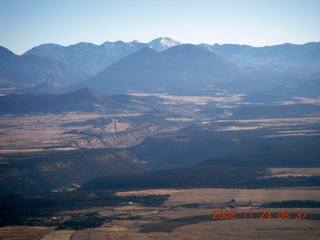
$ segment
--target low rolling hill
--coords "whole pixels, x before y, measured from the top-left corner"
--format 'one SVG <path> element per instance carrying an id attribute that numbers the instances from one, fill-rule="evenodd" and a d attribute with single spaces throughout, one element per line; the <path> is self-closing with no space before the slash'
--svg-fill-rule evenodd
<path id="1" fill-rule="evenodd" d="M 86 182 L 101 177 L 109 175 L 126 174 L 140 173 L 145 169 L 142 165 L 136 162 L 135 155 L 126 150 L 118 149 L 81 149 L 83 150 L 38 153 L 24 154 L 22 158 L 21 155 L 7 155 L 5 158 L 1 157 L 0 182 L 0 195 L 23 194 L 30 194 L 48 192 L 54 190 L 67 191 L 69 187 L 74 189 Z"/>
<path id="2" fill-rule="evenodd" d="M 0 114 L 10 113 L 14 114 L 37 113 L 56 113 L 70 111 L 75 111 L 92 112 L 111 109 L 117 109 L 125 106 L 125 105 L 109 97 L 105 96 L 101 94 L 96 91 L 85 88 L 70 93 L 60 94 L 49 94 L 45 93 L 39 94 L 11 94 L 1 97 L 0 98 L 0 105 L 2 106 L 0 110 Z"/>

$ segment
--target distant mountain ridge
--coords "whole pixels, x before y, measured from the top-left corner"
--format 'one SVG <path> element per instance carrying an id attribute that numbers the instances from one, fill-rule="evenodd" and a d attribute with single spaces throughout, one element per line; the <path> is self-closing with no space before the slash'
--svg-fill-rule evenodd
<path id="1" fill-rule="evenodd" d="M 308 43 L 301 45 L 287 43 L 279 45 L 262 47 L 254 47 L 246 45 L 228 44 L 219 45 L 219 44 L 210 45 L 206 44 L 201 44 L 199 45 L 238 65 L 244 67 L 261 67 L 271 69 L 275 66 L 285 68 L 295 67 L 300 66 L 304 67 L 309 66 L 320 66 L 320 42 L 315 43 Z"/>
<path id="2" fill-rule="evenodd" d="M 16 56 L 13 52 L 5 48 L 0 46 L 0 57 L 1 61 L 0 62 L 0 66 L 6 63 Z"/>
<path id="3" fill-rule="evenodd" d="M 12 85 L 22 87 L 28 87 L 43 83 L 49 78 L 55 81 L 58 87 L 64 87 L 87 79 L 91 76 L 84 72 L 74 66 L 64 62 L 31 54 L 19 56 L 14 54 L 7 49 L 1 48 L 0 53 L 0 79 L 2 79 L 2 84 L 9 87 Z"/>
<path id="4" fill-rule="evenodd" d="M 126 43 L 122 41 L 112 42 L 106 42 L 98 46 L 98 45 L 83 42 L 65 47 L 57 44 L 43 44 L 31 49 L 21 56 L 16 55 L 8 49 L 0 47 L 0 81 L 1 93 L 19 92 L 22 93 L 38 93 L 42 92 L 55 93 L 63 92 L 62 88 L 83 82 L 89 79 L 95 79 L 101 72 L 122 60 L 139 51 L 145 48 L 150 48 L 161 54 L 167 50 L 184 44 L 170 38 L 161 37 L 146 43 L 142 43 L 135 41 Z M 279 84 L 285 78 L 287 86 L 291 80 L 300 81 L 300 87 L 306 82 L 308 86 L 317 86 L 315 80 L 319 80 L 320 72 L 320 42 L 314 42 L 301 45 L 291 44 L 285 44 L 263 47 L 254 47 L 246 45 L 228 44 L 218 45 L 220 44 L 199 44 L 199 46 L 213 53 L 223 61 L 231 63 L 239 68 L 245 68 L 249 71 L 258 73 L 255 78 L 268 80 L 272 79 L 276 79 Z M 184 79 L 186 79 L 193 75 L 193 80 L 196 75 L 207 75 L 207 73 L 195 72 L 191 73 L 189 68 L 186 72 Z M 151 79 L 155 75 L 157 79 L 165 73 L 152 73 Z M 55 87 L 47 83 L 48 78 L 54 83 Z M 140 68 L 140 71 L 149 71 L 152 69 Z M 163 61 L 171 61 L 172 59 L 164 57 Z M 276 91 L 279 86 L 274 86 Z M 170 77 L 174 79 L 176 75 Z"/>
<path id="5" fill-rule="evenodd" d="M 122 41 L 112 42 L 106 42 L 98 46 L 94 44 L 81 42 L 77 44 L 65 47 L 55 44 L 44 44 L 33 48 L 27 51 L 24 55 L 31 54 L 35 54 L 41 56 L 66 62 L 79 68 L 93 76 L 107 67 L 127 56 L 146 47 L 148 47 L 156 51 L 161 52 L 178 45 L 185 44 L 167 37 L 160 37 L 147 43 L 143 43 L 136 41 L 126 43 Z M 255 47 L 247 45 L 231 44 L 212 44 L 204 43 L 198 45 L 239 66 L 248 67 L 275 66 L 279 64 L 283 67 L 289 62 L 296 65 L 299 64 L 308 65 L 316 63 L 318 67 L 320 60 L 320 42 L 313 42 L 300 45 L 287 43 L 278 45 L 261 47 Z"/>
<path id="6" fill-rule="evenodd" d="M 143 43 L 136 41 L 128 42 L 126 43 L 122 41 L 111 42 L 107 41 L 100 45 L 97 45 L 90 43 L 81 42 L 77 44 L 65 47 L 55 44 L 44 44 L 33 48 L 27 51 L 24 55 L 33 54 L 69 63 L 78 67 L 89 74 L 94 75 L 121 59 L 143 48 L 148 47 L 160 52 L 177 45 L 181 44 L 181 43 L 169 38 L 162 37 L 153 40 L 149 43 Z"/>

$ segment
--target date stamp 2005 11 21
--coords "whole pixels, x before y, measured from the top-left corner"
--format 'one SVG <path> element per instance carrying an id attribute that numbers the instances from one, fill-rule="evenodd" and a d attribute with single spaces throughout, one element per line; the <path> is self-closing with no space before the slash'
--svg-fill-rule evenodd
<path id="1" fill-rule="evenodd" d="M 213 214 L 212 219 L 215 220 L 225 220 L 246 219 L 269 219 L 273 218 L 289 220 L 287 219 L 295 219 L 299 220 L 301 219 L 305 219 L 307 215 L 307 211 L 305 210 L 297 210 L 293 212 L 291 212 L 288 210 L 279 210 L 276 212 L 271 212 L 271 210 L 260 210 L 260 212 L 254 212 L 251 210 L 243 210 L 242 212 L 238 212 L 234 210 L 213 210 Z"/>

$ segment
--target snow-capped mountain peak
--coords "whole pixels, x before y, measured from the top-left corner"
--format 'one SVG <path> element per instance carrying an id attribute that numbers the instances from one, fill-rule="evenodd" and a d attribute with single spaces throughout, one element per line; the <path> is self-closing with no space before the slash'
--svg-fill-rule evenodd
<path id="1" fill-rule="evenodd" d="M 182 44 L 183 43 L 179 42 L 167 37 L 161 37 L 156 39 L 155 39 L 148 43 L 149 48 L 150 48 L 156 51 L 161 52 L 170 48 L 174 46 Z"/>

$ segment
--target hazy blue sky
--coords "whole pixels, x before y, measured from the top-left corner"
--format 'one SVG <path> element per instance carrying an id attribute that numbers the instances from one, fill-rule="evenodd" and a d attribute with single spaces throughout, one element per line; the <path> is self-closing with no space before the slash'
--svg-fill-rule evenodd
<path id="1" fill-rule="evenodd" d="M 320 42 L 320 0 L 170 0 L 32 0 L 0 0 L 0 45 L 9 49 L 17 54 L 21 54 L 32 47 L 45 43 L 54 43 L 65 45 L 75 44 L 82 41 L 100 44 L 106 41 L 122 40 L 128 42 L 135 40 L 142 42 L 148 42 L 160 36 L 166 36 L 185 43 L 221 43 L 236 43 L 257 46 L 273 45 L 288 42 L 300 44 L 312 41 Z"/>

